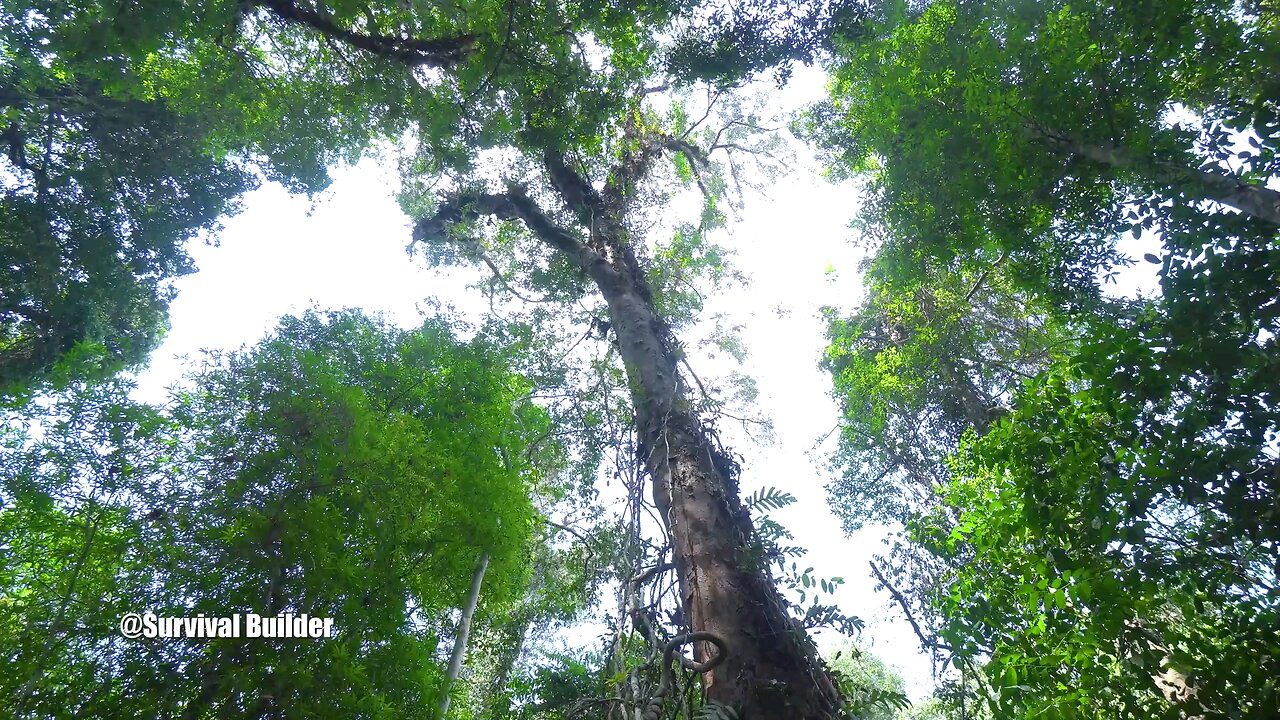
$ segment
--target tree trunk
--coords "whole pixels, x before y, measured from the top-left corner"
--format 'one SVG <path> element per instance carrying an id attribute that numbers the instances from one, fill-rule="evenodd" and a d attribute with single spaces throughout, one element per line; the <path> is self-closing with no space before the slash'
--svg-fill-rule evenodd
<path id="1" fill-rule="evenodd" d="M 506 691 L 512 673 L 523 652 L 531 625 L 537 620 L 541 625 L 547 618 L 540 616 L 535 609 L 538 598 L 550 569 L 546 566 L 551 562 L 549 549 L 535 554 L 533 561 L 533 575 L 520 606 L 503 622 L 490 625 L 488 644 L 497 648 L 497 658 L 491 667 L 479 705 L 483 708 L 479 716 L 489 718 L 502 718 L 510 714 L 510 703 Z"/>
<path id="2" fill-rule="evenodd" d="M 940 372 L 954 393 L 955 402 L 964 418 L 980 437 L 987 434 L 993 421 L 991 409 L 992 403 L 984 391 L 977 387 L 967 371 L 959 366 L 953 357 L 944 357 L 939 359 Z"/>
<path id="3" fill-rule="evenodd" d="M 437 716 L 441 720 L 445 719 L 450 703 L 450 689 L 460 674 L 472 620 L 477 605 L 483 579 L 489 560 L 489 555 L 484 553 L 474 573 L 467 600 L 461 614 L 445 679 L 441 689 L 441 696 Z"/>
<path id="4" fill-rule="evenodd" d="M 1136 156 L 1123 149 L 1111 145 L 1091 144 L 1059 132 L 1036 126 L 1029 126 L 1029 134 L 1060 149 L 1110 167 L 1132 171 L 1151 181 L 1173 187 L 1203 199 L 1215 201 L 1270 224 L 1280 226 L 1280 192 L 1214 171 L 1195 168 L 1183 164 Z"/>
<path id="5" fill-rule="evenodd" d="M 786 607 L 754 549 L 752 523 L 738 495 L 732 462 L 714 445 L 690 409 L 685 390 L 677 376 L 676 359 L 664 339 L 666 327 L 643 297 L 645 289 L 636 283 L 631 287 L 603 288 L 631 385 L 644 459 L 653 481 L 654 502 L 668 526 L 684 609 L 694 631 L 711 631 L 725 640 L 729 652 L 725 662 L 703 677 L 708 698 L 736 708 L 742 718 L 833 718 L 837 697 L 804 631 L 789 618 Z M 701 648 L 697 656 L 703 660 L 710 648 Z"/>
<path id="6" fill-rule="evenodd" d="M 652 137 L 633 155 L 624 157 L 601 196 L 556 154 L 548 152 L 544 159 L 553 184 L 590 232 L 587 250 L 596 249 L 608 262 L 581 265 L 605 298 L 629 382 L 641 455 L 651 477 L 654 502 L 667 527 L 684 610 L 693 631 L 713 632 L 726 642 L 727 658 L 703 677 L 707 699 L 733 707 L 743 720 L 775 719 L 826 720 L 837 716 L 838 694 L 803 627 L 791 619 L 759 553 L 750 517 L 740 500 L 736 480 L 737 465 L 714 443 L 691 408 L 686 388 L 678 372 L 679 355 L 667 322 L 657 313 L 647 278 L 635 257 L 623 219 L 635 184 L 664 140 Z M 706 643 L 694 648 L 696 659 L 705 660 L 713 649 Z"/>
<path id="7" fill-rule="evenodd" d="M 802 625 L 791 619 L 755 543 L 752 522 L 738 495 L 735 464 L 713 441 L 693 411 L 678 371 L 679 356 L 667 322 L 657 313 L 648 281 L 634 254 L 623 219 L 636 184 L 655 155 L 672 144 L 664 137 L 646 137 L 610 171 L 603 191 L 598 191 L 558 154 L 548 149 L 543 158 L 552 186 L 582 227 L 585 241 L 543 212 L 521 186 L 513 185 L 504 193 L 458 192 L 441 203 L 435 214 L 416 223 L 414 241 L 448 240 L 451 224 L 484 215 L 520 221 L 547 245 L 567 256 L 593 281 L 605 299 L 629 382 L 643 459 L 652 479 L 653 499 L 667 526 L 684 610 L 693 631 L 711 632 L 722 638 L 728 648 L 726 660 L 702 676 L 707 698 L 734 708 L 742 720 L 831 720 L 838 716 L 839 694 Z M 700 643 L 693 651 L 699 660 L 714 652 L 709 643 Z"/>

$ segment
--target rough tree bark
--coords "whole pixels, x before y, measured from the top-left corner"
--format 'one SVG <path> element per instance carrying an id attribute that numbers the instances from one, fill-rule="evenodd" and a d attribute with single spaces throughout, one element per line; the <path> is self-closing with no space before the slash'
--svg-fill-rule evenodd
<path id="1" fill-rule="evenodd" d="M 1185 191 L 1190 195 L 1217 202 L 1270 224 L 1280 226 L 1280 192 L 1215 171 L 1199 169 L 1179 163 L 1141 157 L 1117 146 L 1087 143 L 1064 133 L 1032 125 L 1028 127 L 1028 133 L 1053 147 L 1107 166 L 1131 171 L 1151 181 Z"/>
<path id="2" fill-rule="evenodd" d="M 636 183 L 645 175 L 653 159 L 664 150 L 692 153 L 670 137 L 646 137 L 613 168 L 602 191 L 597 191 L 559 152 L 545 151 L 542 163 L 560 199 L 577 220 L 582 235 L 556 222 L 519 186 L 511 185 L 506 193 L 459 192 L 446 197 L 434 215 L 417 222 L 414 241 L 448 240 L 450 225 L 484 215 L 520 221 L 544 243 L 566 255 L 595 284 L 605 300 L 629 381 L 643 460 L 652 479 L 653 499 L 667 525 L 684 608 L 693 630 L 715 633 L 728 644 L 727 660 L 702 677 L 708 699 L 733 707 L 743 720 L 827 720 L 838 716 L 839 695 L 803 628 L 790 619 L 786 606 L 753 547 L 753 525 L 737 493 L 735 463 L 718 447 L 691 408 L 688 391 L 678 372 L 679 357 L 668 323 L 657 313 L 648 281 L 633 251 L 624 219 Z M 694 649 L 698 659 L 705 660 L 712 648 L 704 642 Z"/>

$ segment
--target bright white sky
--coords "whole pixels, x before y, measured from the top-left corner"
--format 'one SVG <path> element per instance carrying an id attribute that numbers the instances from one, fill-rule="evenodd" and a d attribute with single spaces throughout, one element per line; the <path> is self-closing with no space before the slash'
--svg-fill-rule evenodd
<path id="1" fill-rule="evenodd" d="M 742 337 L 751 355 L 745 370 L 758 381 L 760 410 L 775 423 L 776 443 L 766 447 L 746 445 L 736 438 L 733 449 L 744 456 L 743 492 L 771 485 L 796 495 L 799 503 L 773 515 L 795 533 L 818 577 L 843 576 L 847 581 L 834 598 L 844 612 L 861 617 L 868 624 L 862 641 L 907 679 L 909 695 L 918 699 L 932 689 L 930 663 L 887 593 L 873 593 L 867 561 L 883 548 L 884 528 L 869 528 L 847 539 L 828 507 L 823 454 L 813 452 L 815 442 L 836 424 L 836 407 L 829 395 L 830 380 L 817 367 L 825 343 L 818 308 L 826 304 L 850 308 L 859 300 L 858 256 L 848 224 L 859 208 L 857 193 L 849 186 L 833 186 L 820 178 L 812 158 L 801 158 L 791 173 L 767 190 L 767 198 L 749 198 L 742 216 L 735 218 L 723 243 L 735 251 L 734 265 L 751 277 L 751 285 L 717 295 L 706 316 L 722 310 L 743 327 Z M 367 161 L 337 173 L 333 187 L 316 205 L 277 186 L 264 187 L 247 197 L 245 212 L 227 221 L 218 247 L 196 244 L 189 249 L 200 271 L 177 282 L 178 296 L 171 308 L 172 330 L 139 380 L 138 399 L 163 400 L 166 387 L 191 370 L 202 349 L 231 349 L 256 342 L 284 315 L 311 308 L 357 307 L 403 326 L 417 325 L 430 297 L 463 309 L 481 307 L 479 292 L 464 287 L 479 276 L 477 271 L 433 272 L 405 255 L 410 223 L 394 202 L 395 170 Z M 822 77 L 816 72 L 800 72 L 786 93 L 792 107 L 821 93 Z M 825 650 L 841 640 L 830 632 L 818 637 Z"/>

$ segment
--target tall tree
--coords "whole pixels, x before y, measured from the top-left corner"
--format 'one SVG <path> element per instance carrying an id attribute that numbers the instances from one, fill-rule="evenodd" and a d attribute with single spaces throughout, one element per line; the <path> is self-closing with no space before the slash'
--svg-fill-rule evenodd
<path id="1" fill-rule="evenodd" d="M 905 513 L 914 549 L 934 560 L 921 592 L 935 622 L 921 638 L 972 669 L 986 703 L 999 716 L 1211 717 L 1266 716 L 1276 711 L 1274 541 L 1276 408 L 1265 381 L 1276 365 L 1276 225 L 1267 207 L 1277 172 L 1277 90 L 1266 68 L 1280 47 L 1268 6 L 1205 2 L 1146 4 L 938 2 L 921 5 L 886 2 L 869 34 L 843 38 L 829 100 L 803 122 L 827 151 L 835 173 L 871 175 L 873 198 L 866 221 L 887 239 L 875 260 L 881 285 L 851 322 L 833 322 L 832 366 L 854 431 L 871 432 L 841 458 L 859 464 L 899 445 L 894 419 L 911 424 L 910 412 L 885 408 L 881 397 L 901 399 L 900 407 L 962 411 L 934 458 L 953 450 L 929 496 L 934 507 Z M 997 383 L 1009 406 L 998 420 L 971 412 L 944 372 L 974 335 L 968 330 L 884 349 L 871 318 L 887 309 L 909 317 L 925 297 L 955 293 L 956 281 L 936 273 L 939 266 L 1006 276 L 1005 292 L 1025 303 L 984 319 L 980 303 L 963 311 L 982 324 L 1016 326 L 1039 316 L 1067 332 L 1053 353 L 1036 355 L 1049 334 L 990 336 L 981 345 L 994 361 L 1031 377 L 1006 376 Z M 1119 235 L 1155 230 L 1166 249 L 1145 259 L 1159 266 L 1160 297 L 1122 304 L 1100 300 L 1103 272 L 1116 268 Z M 903 503 L 894 486 L 882 486 L 890 505 Z M 871 468 L 853 466 L 848 475 L 864 478 Z"/>
<path id="2" fill-rule="evenodd" d="M 657 4 L 641 8 L 509 5 L 495 13 L 488 67 L 474 62 L 416 91 L 392 114 L 415 121 L 420 150 L 407 166 L 405 206 L 418 218 L 413 237 L 439 258 L 472 260 L 499 272 L 499 280 L 510 291 L 530 277 L 535 282 L 521 290 L 550 292 L 549 300 L 572 302 L 598 291 L 631 394 L 639 449 L 652 479 L 654 502 L 668 530 L 686 618 L 692 631 L 712 634 L 722 646 L 720 664 L 704 676 L 708 698 L 747 717 L 831 717 L 840 701 L 803 632 L 797 630 L 760 559 L 750 520 L 737 494 L 735 464 L 712 436 L 690 397 L 690 384 L 680 370 L 683 353 L 671 329 L 679 319 L 667 315 L 652 282 L 657 263 L 646 254 L 637 221 L 644 210 L 641 191 L 659 159 L 672 155 L 699 177 L 715 168 L 710 154 L 738 148 L 759 129 L 747 116 L 730 118 L 721 133 L 706 132 L 699 122 L 664 129 L 644 104 L 660 70 L 658 32 L 685 3 Z M 486 176 L 478 157 L 487 151 L 507 152 L 509 170 Z M 438 197 L 422 190 L 436 168 L 448 168 L 448 190 Z M 708 186 L 706 218 L 716 218 L 714 182 Z M 327 39 L 362 49 L 358 41 L 329 33 Z M 471 231 L 486 228 L 494 233 L 478 243 Z M 394 80 L 394 69 L 369 65 Z M 708 646 L 696 651 L 705 660 L 713 654 Z M 386 89 L 373 88 L 374 97 L 390 96 Z M 520 260 L 513 269 L 501 262 L 507 258 Z M 440 105 L 456 102 L 462 111 Z"/>
<path id="3" fill-rule="evenodd" d="M 464 186 L 442 198 L 436 210 L 415 225 L 414 240 L 426 243 L 459 242 L 465 247 L 484 246 L 468 234 L 482 217 L 516 223 L 561 262 L 566 262 L 602 295 L 631 392 L 640 452 L 652 480 L 653 501 L 668 529 L 685 612 L 694 631 L 716 634 L 726 646 L 724 661 L 705 675 L 707 697 L 749 718 L 785 715 L 800 718 L 834 717 L 840 699 L 803 633 L 797 638 L 785 604 L 760 564 L 753 527 L 737 493 L 736 465 L 712 437 L 692 405 L 688 380 L 681 372 L 682 351 L 658 305 L 631 214 L 639 210 L 638 190 L 659 157 L 673 154 L 702 172 L 714 147 L 697 147 L 685 133 L 666 131 L 640 112 L 644 86 L 634 84 L 627 100 L 631 107 L 622 122 L 605 128 L 603 153 L 588 145 L 562 150 L 563 140 L 550 134 L 564 109 L 574 107 L 576 94 L 564 86 L 549 88 L 547 102 L 521 131 L 516 141 L 538 166 L 525 182 L 510 181 L 502 192 Z M 588 170 L 597 166 L 600 180 L 592 182 Z M 535 192 L 530 179 L 541 181 Z"/>
<path id="4" fill-rule="evenodd" d="M 54 10 L 32 16 L 81 44 L 65 51 L 88 62 L 98 54 L 100 39 L 127 39 L 139 79 L 127 88 L 146 97 L 162 97 L 193 117 L 208 111 L 210 146 L 260 154 L 274 173 L 295 183 L 320 177 L 325 163 L 363 146 L 370 137 L 398 137 L 412 129 L 417 151 L 405 155 L 405 206 L 416 219 L 415 239 L 441 259 L 472 260 L 496 271 L 495 284 L 529 298 L 542 291 L 563 320 L 580 318 L 576 303 L 599 294 L 602 335 L 612 335 L 632 401 L 638 443 L 678 573 L 684 625 L 718 642 L 720 664 L 704 674 L 708 698 L 747 717 L 827 718 L 835 715 L 839 697 L 772 581 L 736 486 L 737 465 L 715 439 L 692 396 L 689 376 L 680 371 L 684 354 L 674 336 L 680 294 L 659 283 L 713 263 L 688 257 L 703 245 L 696 227 L 668 254 L 646 251 L 641 222 L 649 208 L 642 199 L 659 160 L 669 156 L 707 192 L 703 226 L 715 223 L 720 199 L 713 155 L 742 149 L 761 128 L 747 113 L 728 118 L 719 132 L 708 132 L 704 120 L 661 123 L 645 99 L 664 86 L 661 38 L 677 12 L 697 9 L 694 2 L 593 4 L 466 2 L 441 5 L 274 2 L 163 5 L 137 27 L 162 30 L 136 35 L 127 20 L 153 4 L 122 10 L 100 5 L 87 15 Z M 482 244 L 470 240 L 474 225 L 494 231 Z M 441 171 L 448 171 L 442 196 L 428 191 Z M 488 160 L 501 158 L 506 170 L 484 175 Z M 715 653 L 706 642 L 695 651 L 705 661 Z M 684 273 L 661 268 L 663 263 L 685 263 Z"/>
<path id="5" fill-rule="evenodd" d="M 454 633 L 451 613 L 467 606 L 477 619 L 502 612 L 521 598 L 528 579 L 524 556 L 535 528 L 532 494 L 542 482 L 528 459 L 531 444 L 548 433 L 548 416 L 529 402 L 527 381 L 509 372 L 507 351 L 484 337 L 460 343 L 442 321 L 408 332 L 389 329 L 353 313 L 286 319 L 276 334 L 258 347 L 217 359 L 163 410 L 136 405 L 125 398 L 126 385 L 89 386 L 57 396 L 46 412 L 36 408 L 5 437 L 0 505 L 0 540 L 10 551 L 1 567 L 0 648 L 10 669 L 0 683 L 4 704 L 20 717 L 67 717 L 119 713 L 180 717 L 305 717 L 336 712 L 353 717 L 432 717 L 444 687 L 445 668 L 433 652 Z M 116 626 L 123 613 L 149 611 L 159 616 L 302 613 L 333 618 L 337 636 L 315 641 L 219 639 L 122 639 Z M 485 592 L 479 602 L 467 602 L 475 564 L 488 558 Z"/>

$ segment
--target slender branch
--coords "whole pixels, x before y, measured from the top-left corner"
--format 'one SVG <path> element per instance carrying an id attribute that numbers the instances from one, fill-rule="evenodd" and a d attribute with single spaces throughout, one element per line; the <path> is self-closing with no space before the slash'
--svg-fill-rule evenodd
<path id="1" fill-rule="evenodd" d="M 1005 260 L 1007 253 L 1003 251 L 995 262 L 988 268 L 982 272 L 966 295 L 965 302 L 970 302 L 975 294 L 982 286 L 991 273 Z"/>
<path id="2" fill-rule="evenodd" d="M 493 65 L 473 97 L 478 96 L 488 89 L 493 79 L 496 75 L 509 50 L 515 26 L 514 22 L 517 3 L 513 0 L 508 3 L 508 10 L 505 36 L 503 42 L 495 56 Z"/>
<path id="3" fill-rule="evenodd" d="M 551 527 L 569 534 L 576 538 L 585 545 L 590 546 L 589 538 L 580 533 L 579 531 L 569 526 L 561 524 L 543 516 L 536 516 L 536 519 Z"/>
<path id="4" fill-rule="evenodd" d="M 705 201 L 710 201 L 712 196 L 708 187 L 696 162 L 690 162 L 690 168 L 691 174 Z"/>
<path id="5" fill-rule="evenodd" d="M 594 325 L 589 325 L 586 331 L 566 350 L 557 358 L 554 364 L 558 365 L 562 364 L 567 357 L 588 337 L 594 332 Z"/>
<path id="6" fill-rule="evenodd" d="M 681 352 L 680 360 L 683 365 L 695 382 L 701 394 L 704 399 L 709 399 L 709 395 L 704 385 L 698 376 L 694 371 L 686 356 Z"/>
<path id="7" fill-rule="evenodd" d="M 947 650 L 953 650 L 950 646 L 928 639 L 915 619 L 904 596 L 886 579 L 874 561 L 869 561 L 870 566 L 877 579 L 891 594 L 895 600 L 900 606 L 923 647 L 927 649 L 932 648 Z"/>
<path id="8" fill-rule="evenodd" d="M 17 693 L 17 702 L 19 711 L 31 696 L 34 687 L 42 675 L 44 664 L 62 632 L 68 609 L 75 598 L 77 586 L 86 561 L 92 548 L 97 528 L 98 517 L 94 516 L 87 523 L 84 544 L 73 566 L 66 593 L 52 622 L 49 626 L 43 646 L 33 665 L 34 669 L 30 674 Z"/>
<path id="9" fill-rule="evenodd" d="M 722 93 L 721 91 L 717 90 L 714 95 L 709 96 L 708 103 L 706 110 L 702 117 L 697 121 L 689 126 L 679 137 L 681 139 L 688 137 L 694 130 L 707 120 L 713 111 Z"/>
<path id="10" fill-rule="evenodd" d="M 765 127 L 738 119 L 729 121 L 728 125 L 735 125 L 747 128 L 754 131 L 767 133 L 780 131 L 783 127 Z"/>
<path id="11" fill-rule="evenodd" d="M 493 280 L 517 298 L 525 302 L 532 303 L 540 303 L 551 302 L 553 298 L 541 298 L 543 299 L 532 298 L 523 294 L 512 286 L 503 276 L 500 270 L 493 261 L 483 249 L 478 242 L 474 242 L 479 257 L 484 264 L 490 269 L 493 275 Z"/>
<path id="12" fill-rule="evenodd" d="M 665 572 L 676 568 L 673 562 L 663 562 L 650 567 L 628 580 L 628 583 L 633 586 L 638 590 L 639 586 L 646 582 L 658 573 Z"/>
<path id="13" fill-rule="evenodd" d="M 751 155 L 767 157 L 774 161 L 778 161 L 777 156 L 765 149 L 758 149 L 746 147 L 736 143 L 727 142 L 713 144 L 708 151 L 713 152 L 716 150 L 733 150 Z"/>

